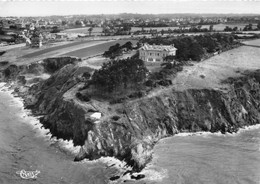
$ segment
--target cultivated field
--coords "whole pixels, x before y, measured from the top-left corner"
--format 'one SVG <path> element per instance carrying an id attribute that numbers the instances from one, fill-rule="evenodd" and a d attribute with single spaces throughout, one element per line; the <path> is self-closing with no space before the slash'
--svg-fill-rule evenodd
<path id="1" fill-rule="evenodd" d="M 230 77 L 241 76 L 243 72 L 253 70 L 260 69 L 260 64 L 259 60 L 260 56 L 260 39 L 257 40 L 248 41 L 244 42 L 249 46 L 242 46 L 238 48 L 222 53 L 209 59 L 199 63 L 195 63 L 194 66 L 190 66 L 184 67 L 183 71 L 177 74 L 177 77 L 173 81 L 173 85 L 176 90 L 181 90 L 191 88 L 200 88 L 198 89 L 207 88 L 211 88 L 224 90 L 228 86 L 221 84 L 222 81 Z"/>
<path id="2" fill-rule="evenodd" d="M 5 54 L 0 57 L 0 61 L 5 61 L 14 62 L 19 65 L 27 64 L 45 59 L 45 58 L 61 56 L 74 56 L 83 58 L 87 58 L 90 57 L 104 53 L 104 51 L 108 50 L 110 46 L 114 45 L 117 43 L 121 44 L 121 45 L 129 41 L 130 41 L 134 44 L 136 44 L 138 40 L 80 40 L 82 41 L 66 42 L 68 41 L 57 43 L 53 45 L 46 45 L 39 49 L 35 48 L 31 48 L 24 46 L 20 46 L 17 48 L 10 48 Z"/>
<path id="3" fill-rule="evenodd" d="M 94 41 L 91 40 L 86 40 L 82 41 L 78 41 L 62 45 L 52 47 L 44 49 L 42 49 L 38 51 L 22 56 L 24 58 L 29 58 L 36 57 L 43 54 L 50 52 L 51 52 L 62 49 L 78 45 L 85 44 L 92 42 Z"/>
<path id="4" fill-rule="evenodd" d="M 126 42 L 130 41 L 134 44 L 138 43 L 137 42 L 137 40 L 118 40 L 114 41 L 110 41 L 106 43 L 96 45 L 85 48 L 84 48 L 70 52 L 69 52 L 63 55 L 72 56 L 81 57 L 81 58 L 94 56 L 99 54 L 103 54 L 105 51 L 109 49 L 109 47 L 118 43 L 121 45 L 125 44 Z"/>

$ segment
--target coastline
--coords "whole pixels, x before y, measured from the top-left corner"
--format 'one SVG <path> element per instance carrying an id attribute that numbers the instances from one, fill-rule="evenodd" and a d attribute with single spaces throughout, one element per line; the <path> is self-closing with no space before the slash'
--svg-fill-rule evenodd
<path id="1" fill-rule="evenodd" d="M 41 117 L 34 116 L 30 110 L 24 108 L 24 99 L 12 89 L 11 88 L 7 83 L 1 82 L 0 83 L 0 92 L 6 93 L 6 94 L 12 98 L 17 105 L 17 106 L 21 108 L 21 112 L 19 114 L 20 117 L 23 118 L 27 125 L 29 125 L 32 129 L 36 131 L 35 136 L 40 137 L 46 141 L 48 141 L 50 145 L 53 144 L 58 144 L 59 147 L 65 151 L 75 156 L 79 151 L 80 147 L 78 146 L 74 146 L 72 140 L 68 141 L 66 140 L 58 139 L 50 133 L 49 129 L 44 128 L 42 124 L 40 123 L 39 118 Z"/>
<path id="2" fill-rule="evenodd" d="M 5 92 L 15 100 L 22 109 L 22 113 L 20 116 L 28 119 L 28 123 L 32 128 L 38 132 L 37 135 L 41 137 L 50 143 L 50 145 L 54 144 L 58 144 L 59 147 L 64 150 L 75 156 L 78 154 L 81 147 L 79 146 L 73 146 L 72 140 L 69 141 L 61 139 L 62 138 L 58 139 L 50 133 L 50 130 L 43 127 L 43 126 L 39 121 L 38 117 L 33 116 L 32 112 L 28 109 L 24 109 L 24 99 L 18 94 L 20 93 L 15 92 L 11 84 L 4 83 L 0 83 L 0 92 Z M 129 181 L 133 180 L 130 176 L 141 175 L 145 175 L 146 179 L 154 181 L 160 181 L 167 176 L 167 171 L 162 169 L 160 172 L 154 170 L 149 163 L 140 171 L 136 172 L 131 171 L 132 169 L 127 163 L 116 158 L 112 157 L 100 157 L 102 158 L 92 160 L 82 159 L 81 163 L 87 162 L 85 163 L 100 162 L 106 164 L 108 168 L 112 167 L 117 169 L 119 173 L 115 176 L 120 176 L 120 180 Z M 166 139 L 170 139 L 176 136 L 180 137 L 185 136 L 200 136 L 204 137 L 209 135 L 226 136 L 235 136 L 241 133 L 241 132 L 260 128 L 260 124 L 255 125 L 241 127 L 235 132 L 229 133 L 227 132 L 224 134 L 219 131 L 214 133 L 210 132 L 201 132 L 177 133 L 173 135 L 160 138 L 155 144 Z"/>
<path id="3" fill-rule="evenodd" d="M 44 63 L 8 68 L 9 72 L 6 78 L 5 77 L 6 72 L 2 74 L 2 79 L 9 81 L 10 89 L 14 91 L 12 95 L 21 97 L 25 107 L 29 109 L 28 113 L 40 117 L 36 126 L 42 126 L 46 129 L 49 137 L 56 136 L 58 140 L 67 140 L 63 146 L 74 149 L 72 145 L 77 145 L 80 151 L 76 154 L 75 161 L 80 161 L 86 158 L 90 160 L 97 160 L 103 157 L 109 158 L 114 157 L 119 160 L 124 162 L 131 167 L 131 171 L 125 171 L 128 176 L 133 177 L 135 172 L 140 173 L 148 166 L 152 158 L 154 145 L 160 140 L 167 137 L 187 135 L 179 132 L 196 132 L 187 134 L 190 135 L 206 135 L 213 132 L 217 135 L 221 133 L 228 135 L 233 132 L 239 132 L 244 126 L 259 124 L 258 118 L 259 80 L 258 75 L 259 71 L 240 72 L 238 76 L 236 70 L 231 68 L 236 75 L 231 78 L 224 83 L 229 86 L 228 91 L 214 88 L 204 88 L 196 87 L 196 83 L 181 90 L 177 90 L 172 87 L 162 89 L 159 93 L 123 103 L 112 104 L 96 99 L 92 99 L 86 102 L 81 101 L 75 97 L 79 87 L 85 84 L 86 80 L 83 76 L 84 72 L 92 72 L 92 70 L 86 69 L 82 70 L 78 64 L 78 59 L 68 57 L 64 58 L 45 59 Z M 29 86 L 26 80 L 26 73 L 32 74 L 40 68 L 42 72 L 46 72 L 52 64 L 55 66 L 48 79 L 35 80 L 35 85 L 31 86 L 31 80 Z M 90 117 L 97 112 L 101 113 L 101 117 L 98 121 Z M 224 52 L 222 56 L 231 55 L 242 49 L 235 49 L 230 52 Z M 206 75 L 206 79 L 199 77 L 201 68 L 196 67 L 198 79 L 205 81 L 209 75 Z M 210 61 L 206 60 L 201 65 L 205 66 Z M 213 62 L 221 56 L 215 56 Z M 189 77 L 190 73 L 182 72 Z M 231 70 L 223 70 L 229 74 Z M 39 72 L 34 76 L 39 78 Z M 145 177 L 141 174 L 135 177 Z M 111 179 L 118 179 L 118 175 Z M 54 145 L 58 142 L 54 139 Z"/>
<path id="4" fill-rule="evenodd" d="M 59 139 L 51 134 L 50 130 L 45 128 L 44 127 L 40 122 L 38 117 L 34 116 L 30 109 L 25 109 L 24 106 L 24 100 L 21 95 L 19 97 L 19 93 L 15 92 L 12 86 L 12 84 L 9 84 L 5 82 L 0 82 L 0 93 L 4 93 L 10 97 L 19 108 L 21 108 L 21 111 L 18 116 L 23 119 L 30 128 L 35 131 L 35 137 L 38 137 L 42 139 L 49 144 L 49 146 L 55 145 L 68 154 L 73 155 L 74 157 L 79 153 L 81 146 L 74 146 L 72 140 L 64 140 L 60 138 Z M 105 164 L 107 169 L 112 168 L 114 168 L 118 170 L 117 174 L 121 176 L 124 176 L 120 179 L 131 181 L 135 181 L 131 178 L 130 172 L 132 168 L 129 166 L 127 166 L 127 163 L 118 159 L 114 157 L 101 157 L 101 158 L 93 160 L 89 160 L 86 158 L 79 162 L 85 164 L 83 163 L 92 164 L 98 162 Z M 113 183 L 113 180 L 110 181 Z"/>

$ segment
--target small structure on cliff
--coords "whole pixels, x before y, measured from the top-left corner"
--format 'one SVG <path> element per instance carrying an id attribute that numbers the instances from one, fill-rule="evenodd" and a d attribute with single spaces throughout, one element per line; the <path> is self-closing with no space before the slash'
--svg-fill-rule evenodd
<path id="1" fill-rule="evenodd" d="M 176 50 L 177 50 L 174 46 L 174 45 L 155 45 L 144 44 L 144 46 L 139 49 L 139 58 L 144 61 L 149 62 L 163 62 L 164 58 L 167 56 L 175 56 L 176 54 Z"/>

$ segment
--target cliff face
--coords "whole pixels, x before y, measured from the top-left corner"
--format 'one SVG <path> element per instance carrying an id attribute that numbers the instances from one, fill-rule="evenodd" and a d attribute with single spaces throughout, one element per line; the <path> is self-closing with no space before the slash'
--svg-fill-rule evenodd
<path id="1" fill-rule="evenodd" d="M 77 62 L 81 61 L 81 59 L 76 57 L 58 57 L 56 58 L 49 58 L 45 59 L 42 61 L 34 63 L 32 63 L 28 65 L 16 65 L 14 64 L 8 65 L 8 62 L 5 62 L 4 64 L 0 66 L 1 75 L 1 79 L 5 81 L 9 80 L 16 81 L 17 77 L 20 76 L 31 74 L 36 75 L 40 75 L 44 73 L 47 73 L 52 74 L 56 71 L 60 69 L 64 66 L 68 64 L 73 64 L 74 66 Z"/>
<path id="2" fill-rule="evenodd" d="M 82 146 L 81 150 L 75 160 L 81 160 L 85 158 L 94 159 L 104 156 L 114 156 L 119 159 L 124 160 L 136 171 L 140 171 L 151 158 L 153 145 L 161 138 L 173 135 L 180 132 L 185 132 L 208 131 L 212 132 L 221 131 L 222 133 L 229 132 L 235 132 L 240 127 L 259 123 L 260 99 L 260 71 L 244 75 L 243 77 L 235 79 L 230 79 L 224 82 L 231 84 L 231 89 L 227 94 L 221 91 L 210 89 L 191 89 L 183 91 L 176 91 L 169 88 L 159 95 L 139 99 L 119 104 L 112 105 L 104 101 L 99 101 L 94 99 L 84 102 L 75 97 L 78 90 L 85 82 L 84 75 L 92 71 L 88 68 L 83 68 L 73 64 L 67 64 L 46 80 L 32 86 L 26 92 L 20 93 L 25 99 L 26 107 L 32 109 L 33 113 L 37 115 L 43 115 L 41 122 L 45 127 L 50 129 L 51 133 L 55 136 L 65 139 L 73 139 L 74 144 Z M 17 76 L 18 70 L 14 70 L 12 74 Z M 102 116 L 100 118 L 96 116 L 97 114 Z"/>
<path id="3" fill-rule="evenodd" d="M 120 159 L 124 159 L 129 164 L 133 166 L 135 170 L 141 170 L 151 158 L 153 146 L 160 138 L 173 135 L 179 132 L 185 132 L 208 131 L 212 132 L 221 131 L 222 133 L 229 132 L 235 132 L 240 127 L 257 124 L 260 120 L 259 111 L 260 95 L 259 78 L 255 75 L 248 75 L 239 79 L 235 79 L 227 81 L 231 86 L 231 90 L 227 93 L 210 89 L 191 89 L 184 91 L 178 91 L 170 90 L 157 96 L 143 98 L 121 104 L 111 105 L 92 99 L 88 102 L 83 102 L 75 98 L 76 92 L 72 87 L 77 88 L 83 81 L 78 79 L 81 74 L 78 68 L 72 65 L 67 65 L 56 73 L 36 89 L 30 91 L 33 94 L 38 91 L 42 91 L 38 94 L 37 100 L 31 104 L 35 113 L 46 115 L 41 120 L 44 126 L 50 129 L 53 135 L 66 139 L 73 139 L 75 145 L 81 145 L 82 149 L 76 159 L 77 161 L 85 158 L 94 159 L 104 156 L 114 156 Z M 95 113 L 101 113 L 101 119 L 96 119 L 91 116 Z"/>

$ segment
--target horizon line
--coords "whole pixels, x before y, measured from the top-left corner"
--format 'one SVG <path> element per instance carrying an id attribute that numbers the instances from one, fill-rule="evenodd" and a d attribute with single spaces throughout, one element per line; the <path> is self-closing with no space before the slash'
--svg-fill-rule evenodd
<path id="1" fill-rule="evenodd" d="M 26 16 L 20 15 L 16 15 L 0 16 L 1 17 L 42 17 L 59 16 L 88 16 L 109 15 L 113 15 L 128 14 L 145 15 L 177 15 L 182 14 L 180 15 L 186 14 L 203 15 L 203 14 L 212 15 L 253 15 L 251 16 L 255 15 L 260 16 L 260 13 L 194 13 L 190 12 L 184 13 L 131 13 L 124 12 L 120 13 L 115 13 L 111 14 L 107 13 L 93 14 L 62 14 L 44 15 L 32 15 Z"/>

